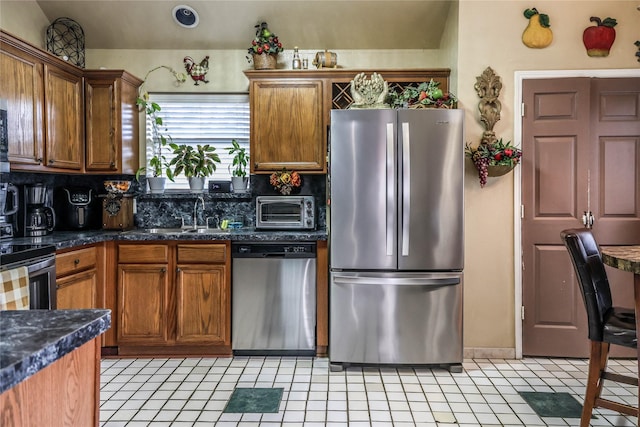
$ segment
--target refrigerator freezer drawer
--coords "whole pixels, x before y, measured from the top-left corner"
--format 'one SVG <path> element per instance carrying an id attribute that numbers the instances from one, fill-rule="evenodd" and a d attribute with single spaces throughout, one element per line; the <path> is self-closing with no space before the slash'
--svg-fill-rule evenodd
<path id="1" fill-rule="evenodd" d="M 331 363 L 394 364 L 461 364 L 463 359 L 462 324 L 462 273 L 357 273 L 331 272 L 330 325 L 330 339 L 329 354 Z"/>

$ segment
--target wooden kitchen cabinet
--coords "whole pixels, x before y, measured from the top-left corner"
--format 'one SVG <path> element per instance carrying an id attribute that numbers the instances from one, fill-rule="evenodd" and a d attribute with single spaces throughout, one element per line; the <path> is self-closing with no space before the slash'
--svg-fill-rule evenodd
<path id="1" fill-rule="evenodd" d="M 82 75 L 73 70 L 60 68 L 53 64 L 45 63 L 44 69 L 45 75 L 45 155 L 46 167 L 66 170 L 81 171 L 84 163 L 84 128 Z"/>
<path id="2" fill-rule="evenodd" d="M 177 320 L 176 343 L 188 343 L 230 345 L 230 274 L 226 261 L 229 256 L 227 244 L 177 244 L 177 267 L 176 290 Z"/>
<path id="3" fill-rule="evenodd" d="M 353 102 L 350 86 L 351 80 L 358 74 L 364 72 L 368 77 L 375 71 L 387 81 L 390 90 L 402 92 L 406 86 L 411 85 L 415 87 L 423 82 L 428 82 L 432 79 L 440 84 L 440 88 L 446 93 L 449 89 L 450 69 L 414 69 L 406 70 L 398 69 L 376 70 L 350 69 L 322 69 L 318 70 L 248 70 L 244 72 L 249 80 L 250 100 L 250 137 L 251 173 L 259 174 L 280 171 L 284 168 L 304 173 L 327 173 L 327 140 L 331 109 L 345 109 L 350 107 Z"/>
<path id="4" fill-rule="evenodd" d="M 84 165 L 84 122 L 83 79 L 82 70 L 0 30 L 0 39 L 2 62 L 0 71 L 4 77 L 0 82 L 0 98 L 6 99 L 8 112 L 7 123 L 9 135 L 9 160 L 13 170 L 26 170 L 40 172 L 81 172 Z"/>
<path id="5" fill-rule="evenodd" d="M 0 31 L 0 41 L 2 45 L 0 51 L 0 75 L 5 77 L 0 78 L 0 98 L 6 100 L 8 111 L 7 120 L 8 140 L 11 141 L 8 154 L 11 165 L 41 167 L 44 157 L 44 96 L 43 73 L 44 66 L 41 59 L 25 52 L 15 45 L 6 43 L 6 35 Z M 12 76 L 11 80 L 6 76 Z"/>
<path id="6" fill-rule="evenodd" d="M 254 71 L 244 71 L 250 80 L 250 137 L 251 173 L 270 173 L 284 168 L 306 173 L 326 173 L 326 147 L 327 133 L 324 117 L 324 83 L 322 79 L 303 78 L 299 73 L 276 78 Z"/>
<path id="7" fill-rule="evenodd" d="M 56 295 L 57 303 L 57 309 L 82 309 L 97 308 L 97 295 L 99 284 L 99 276 L 97 266 L 98 249 L 93 246 L 56 254 L 56 283 L 57 291 Z"/>
<path id="8" fill-rule="evenodd" d="M 118 298 L 119 302 L 118 309 L 118 343 L 153 344 L 163 344 L 168 342 L 167 333 L 168 325 L 167 301 L 169 289 L 169 274 L 166 264 L 119 264 L 118 269 Z"/>
<path id="9" fill-rule="evenodd" d="M 111 173 L 134 174 L 139 166 L 139 113 L 136 102 L 139 87 L 143 81 L 123 70 L 85 70 L 85 121 L 86 127 L 85 136 L 86 157 L 85 170 L 91 173 Z"/>
<path id="10" fill-rule="evenodd" d="M 171 242 L 163 243 L 118 243 L 117 342 L 119 355 L 192 355 L 203 354 L 230 355 L 230 242 L 202 243 Z"/>

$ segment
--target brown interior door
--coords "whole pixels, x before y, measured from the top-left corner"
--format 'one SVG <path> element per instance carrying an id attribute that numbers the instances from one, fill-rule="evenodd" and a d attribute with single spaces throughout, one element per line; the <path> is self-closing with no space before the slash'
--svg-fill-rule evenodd
<path id="1" fill-rule="evenodd" d="M 587 324 L 585 310 L 569 257 L 560 239 L 562 229 L 583 226 L 582 215 L 591 211 L 594 217 L 593 232 L 600 245 L 632 244 L 640 242 L 640 98 L 639 79 L 561 78 L 555 79 L 525 80 L 523 84 L 523 102 L 525 106 L 523 125 L 522 202 L 525 208 L 522 223 L 523 265 L 523 354 L 565 357 L 588 357 Z M 615 304 L 631 307 L 633 299 L 632 275 L 608 269 Z"/>

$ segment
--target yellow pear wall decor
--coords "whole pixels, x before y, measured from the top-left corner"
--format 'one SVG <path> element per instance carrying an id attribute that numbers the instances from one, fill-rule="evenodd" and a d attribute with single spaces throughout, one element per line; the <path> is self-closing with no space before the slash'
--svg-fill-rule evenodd
<path id="1" fill-rule="evenodd" d="M 530 21 L 522 36 L 522 40 L 525 45 L 530 48 L 544 48 L 550 45 L 553 39 L 553 34 L 550 28 L 550 24 L 548 15 L 539 13 L 536 8 L 524 10 L 524 16 Z"/>

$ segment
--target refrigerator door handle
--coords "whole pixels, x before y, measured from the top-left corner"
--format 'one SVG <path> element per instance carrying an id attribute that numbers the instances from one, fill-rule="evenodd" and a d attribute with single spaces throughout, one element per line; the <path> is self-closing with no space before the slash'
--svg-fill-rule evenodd
<path id="1" fill-rule="evenodd" d="M 395 226 L 394 222 L 395 200 L 395 175 L 394 124 L 392 123 L 387 123 L 386 128 L 386 213 L 386 256 L 393 256 L 394 252 L 394 243 L 393 239 Z"/>
<path id="2" fill-rule="evenodd" d="M 356 277 L 335 275 L 332 282 L 336 284 L 355 285 L 392 285 L 401 286 L 447 286 L 460 284 L 460 277 L 442 278 L 394 278 L 372 277 Z"/>
<path id="3" fill-rule="evenodd" d="M 402 256 L 409 256 L 409 238 L 410 232 L 409 228 L 410 220 L 410 196 L 411 192 L 410 183 L 410 141 L 409 122 L 403 122 L 402 125 L 402 176 L 402 250 L 401 252 Z"/>

